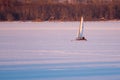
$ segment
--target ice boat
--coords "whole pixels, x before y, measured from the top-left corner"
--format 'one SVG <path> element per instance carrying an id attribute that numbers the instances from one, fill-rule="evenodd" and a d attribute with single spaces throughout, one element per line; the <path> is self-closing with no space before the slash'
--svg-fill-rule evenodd
<path id="1" fill-rule="evenodd" d="M 88 40 L 83 36 L 84 28 L 83 17 L 81 17 L 80 26 L 79 27 L 78 34 L 76 40 Z"/>

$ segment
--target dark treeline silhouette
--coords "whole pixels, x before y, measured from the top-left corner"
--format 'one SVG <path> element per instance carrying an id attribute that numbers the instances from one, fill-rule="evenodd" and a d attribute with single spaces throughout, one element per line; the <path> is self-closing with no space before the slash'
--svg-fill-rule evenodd
<path id="1" fill-rule="evenodd" d="M 0 21 L 20 21 L 18 20 L 24 21 L 28 20 L 37 21 L 48 21 L 52 20 L 69 21 L 76 21 L 81 19 L 79 18 L 83 15 L 86 21 L 87 20 L 107 20 L 116 19 L 120 19 L 120 1 L 116 3 L 115 2 L 111 2 L 106 4 L 95 3 L 87 4 L 82 3 L 76 4 L 60 3 L 43 2 L 46 0 L 40 0 L 39 4 L 38 2 L 20 2 L 16 0 L 0 0 Z"/>

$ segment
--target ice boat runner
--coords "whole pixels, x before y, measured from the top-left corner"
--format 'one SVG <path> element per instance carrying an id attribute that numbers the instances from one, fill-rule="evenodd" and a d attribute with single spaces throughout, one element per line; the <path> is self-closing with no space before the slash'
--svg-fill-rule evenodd
<path id="1" fill-rule="evenodd" d="M 77 40 L 87 40 L 83 35 L 84 30 L 83 17 L 81 17 L 81 20 L 79 28 L 78 35 L 76 39 Z"/>

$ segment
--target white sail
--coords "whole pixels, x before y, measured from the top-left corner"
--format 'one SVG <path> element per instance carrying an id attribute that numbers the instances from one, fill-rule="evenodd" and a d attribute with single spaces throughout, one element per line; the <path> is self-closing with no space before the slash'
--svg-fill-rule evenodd
<path id="1" fill-rule="evenodd" d="M 84 29 L 83 22 L 83 17 L 81 17 L 81 23 L 80 21 L 79 32 L 78 30 L 79 34 L 78 32 L 78 38 L 82 38 L 83 36 L 83 27 Z"/>
<path id="2" fill-rule="evenodd" d="M 81 20 L 79 28 L 77 40 L 85 40 L 85 37 L 83 35 L 84 28 L 83 17 L 81 17 Z"/>

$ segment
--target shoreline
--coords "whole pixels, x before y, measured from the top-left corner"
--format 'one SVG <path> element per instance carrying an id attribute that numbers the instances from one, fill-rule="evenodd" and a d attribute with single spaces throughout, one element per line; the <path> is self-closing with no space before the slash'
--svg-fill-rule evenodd
<path id="1" fill-rule="evenodd" d="M 34 23 L 41 22 L 80 22 L 78 21 L 62 21 L 58 20 L 46 21 L 34 21 L 30 20 L 32 21 L 27 20 L 25 21 L 0 21 L 0 23 L 3 22 L 36 22 Z M 115 19 L 111 20 L 86 20 L 83 22 L 120 22 L 120 20 L 115 20 L 117 19 L 113 20 Z"/>

